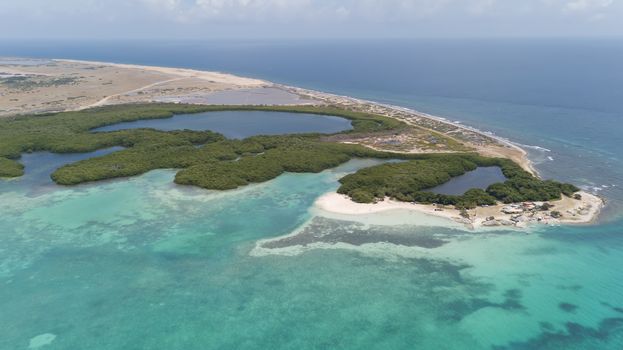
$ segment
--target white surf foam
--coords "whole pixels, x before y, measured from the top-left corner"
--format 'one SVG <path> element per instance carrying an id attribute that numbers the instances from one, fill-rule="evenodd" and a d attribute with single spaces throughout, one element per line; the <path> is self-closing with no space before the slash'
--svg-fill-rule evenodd
<path id="1" fill-rule="evenodd" d="M 55 340 L 57 336 L 55 334 L 49 333 L 45 333 L 36 336 L 30 339 L 28 348 L 31 349 L 37 349 L 50 344 Z"/>

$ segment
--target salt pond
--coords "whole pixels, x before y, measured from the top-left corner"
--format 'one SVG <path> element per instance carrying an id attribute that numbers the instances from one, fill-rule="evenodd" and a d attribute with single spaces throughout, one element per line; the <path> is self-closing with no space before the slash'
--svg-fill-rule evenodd
<path id="1" fill-rule="evenodd" d="M 427 191 L 440 194 L 451 195 L 461 195 L 471 188 L 485 189 L 491 184 L 505 181 L 506 178 L 499 167 L 491 166 L 493 167 L 480 167 L 474 170 L 453 178 L 446 182 L 438 186 L 425 190 Z"/>
<path id="2" fill-rule="evenodd" d="M 352 129 L 350 120 L 333 116 L 298 113 L 259 111 L 223 111 L 221 112 L 209 112 L 194 114 L 177 115 L 170 118 L 142 120 L 115 124 L 93 129 L 94 132 L 115 131 L 119 130 L 143 128 L 152 128 L 166 131 L 183 129 L 196 130 L 209 130 L 221 133 L 229 138 L 240 139 L 257 135 L 274 135 L 298 133 L 333 133 Z"/>

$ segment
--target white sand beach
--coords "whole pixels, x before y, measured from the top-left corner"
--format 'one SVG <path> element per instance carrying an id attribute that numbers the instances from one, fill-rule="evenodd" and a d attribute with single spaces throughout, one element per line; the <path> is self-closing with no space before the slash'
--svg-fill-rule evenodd
<path id="1" fill-rule="evenodd" d="M 579 200 L 567 197 L 560 200 L 547 202 L 554 206 L 550 210 L 559 212 L 563 215 L 559 218 L 552 217 L 551 211 L 526 210 L 519 213 L 503 213 L 508 204 L 500 204 L 493 206 L 483 207 L 467 210 L 468 218 L 461 215 L 461 211 L 449 206 L 441 207 L 430 204 L 422 204 L 402 202 L 387 198 L 377 203 L 369 204 L 353 202 L 348 196 L 333 192 L 325 194 L 316 200 L 315 207 L 330 213 L 350 215 L 368 215 L 392 210 L 403 209 L 416 211 L 425 214 L 448 219 L 465 225 L 470 228 L 489 227 L 496 227 L 500 226 L 521 228 L 533 224 L 555 225 L 560 224 L 585 224 L 593 222 L 597 217 L 604 204 L 604 200 L 595 195 L 582 191 L 577 193 L 583 198 Z"/>
<path id="2" fill-rule="evenodd" d="M 109 66 L 127 69 L 133 69 L 157 72 L 159 73 L 181 77 L 190 78 L 195 78 L 205 80 L 212 82 L 236 85 L 248 87 L 256 87 L 270 85 L 270 83 L 262 80 L 237 76 L 230 74 L 211 71 L 205 71 L 181 68 L 164 67 L 114 63 L 105 62 L 65 59 L 54 59 L 53 61 L 85 64 L 90 65 L 94 65 Z"/>

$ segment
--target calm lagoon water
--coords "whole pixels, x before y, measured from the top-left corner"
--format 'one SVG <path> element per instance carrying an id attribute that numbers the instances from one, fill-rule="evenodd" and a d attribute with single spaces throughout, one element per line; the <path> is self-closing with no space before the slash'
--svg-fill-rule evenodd
<path id="1" fill-rule="evenodd" d="M 223 112 L 211 112 L 181 115 L 176 115 L 170 118 L 143 120 L 120 123 L 93 129 L 96 132 L 113 131 L 126 129 L 151 128 L 168 131 L 181 129 L 200 130 L 209 130 L 218 132 L 229 138 L 240 139 L 257 135 L 273 135 L 299 133 L 333 133 L 353 129 L 349 120 L 339 117 L 309 114 L 280 112 L 248 111 L 225 111 Z"/>
<path id="2" fill-rule="evenodd" d="M 445 183 L 427 190 L 434 193 L 450 195 L 461 195 L 470 189 L 474 188 L 485 189 L 491 184 L 499 182 L 504 182 L 506 178 L 499 167 L 492 166 L 494 167 L 479 167 L 462 175 L 453 178 Z"/>
<path id="3" fill-rule="evenodd" d="M 27 349 L 31 341 L 43 349 L 258 349 L 619 349 L 623 348 L 623 226 L 621 212 L 623 174 L 622 143 L 623 44 L 614 40 L 455 40 L 360 42 L 7 42 L 0 46 L 0 55 L 75 58 L 220 70 L 416 108 L 485 129 L 530 146 L 531 156 L 542 176 L 570 181 L 602 194 L 609 200 L 602 220 L 595 225 L 546 227 L 527 232 L 501 231 L 472 232 L 409 212 L 388 212 L 361 218 L 335 215 L 318 223 L 312 204 L 319 195 L 337 188 L 340 176 L 375 162 L 359 160 L 319 174 L 286 174 L 270 182 L 228 192 L 213 192 L 173 185 L 173 170 L 157 170 L 137 177 L 74 187 L 61 187 L 50 184 L 46 174 L 52 168 L 49 154 L 36 154 L 23 158 L 31 178 L 0 181 L 0 349 Z M 319 237 L 337 237 L 349 232 L 364 235 L 366 244 L 320 243 L 257 251 L 255 242 L 291 233 L 303 226 Z M 384 243 L 382 232 L 418 236 L 437 243 L 428 247 Z"/>

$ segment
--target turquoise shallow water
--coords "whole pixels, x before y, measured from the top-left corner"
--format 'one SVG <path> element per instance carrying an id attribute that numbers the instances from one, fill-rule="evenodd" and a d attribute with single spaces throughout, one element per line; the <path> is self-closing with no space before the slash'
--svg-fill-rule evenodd
<path id="1" fill-rule="evenodd" d="M 528 233 L 487 231 L 476 233 L 411 213 L 391 212 L 359 218 L 327 215 L 310 208 L 316 197 L 337 187 L 336 178 L 363 165 L 356 162 L 319 174 L 287 174 L 267 183 L 227 193 L 214 193 L 172 185 L 173 171 L 155 171 L 135 178 L 62 189 L 51 184 L 46 174 L 62 162 L 64 157 L 42 154 L 25 155 L 28 173 L 22 180 L 0 181 L 0 349 L 24 349 L 40 345 L 44 349 L 242 349 L 271 348 L 302 349 L 623 349 L 623 222 L 622 106 L 620 102 L 623 54 L 619 41 L 547 40 L 439 41 L 409 42 L 198 43 L 190 42 L 9 43 L 0 47 L 0 54 L 15 56 L 62 57 L 219 70 L 415 108 L 489 130 L 525 145 L 542 176 L 570 181 L 605 196 L 609 202 L 598 224 L 590 226 L 539 228 Z M 271 249 L 259 249 L 256 242 L 294 231 L 306 233 L 303 238 L 277 241 Z"/>
<path id="2" fill-rule="evenodd" d="M 614 227 L 575 228 L 560 236 L 553 228 L 529 234 L 502 232 L 471 233 L 457 229 L 430 226 L 429 219 L 405 213 L 381 215 L 374 225 L 411 235 L 434 237 L 444 244 L 431 248 L 383 243 L 385 237 L 368 237 L 368 244 L 313 244 L 256 252 L 256 240 L 290 233 L 315 215 L 308 209 L 320 194 L 336 188 L 339 176 L 375 162 L 359 160 L 320 174 L 286 174 L 270 182 L 228 192 L 214 192 L 172 185 L 173 170 L 155 171 L 130 179 L 66 188 L 48 184 L 45 175 L 0 183 L 0 241 L 0 324 L 2 349 L 26 349 L 35 336 L 50 334 L 55 336 L 45 349 L 220 349 L 295 348 L 300 349 L 421 348 L 470 349 L 503 348 L 587 348 L 620 349 L 623 333 L 623 299 L 620 273 L 614 269 L 623 244 Z M 331 218 L 318 234 L 351 228 L 354 217 Z M 48 155 L 34 155 L 27 169 L 36 169 Z M 44 186 L 34 194 L 38 179 Z M 394 227 L 397 220 L 411 224 Z"/>

